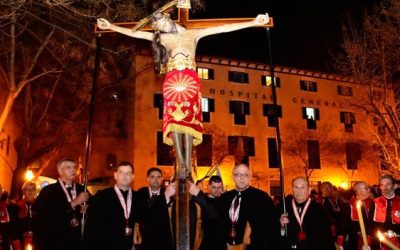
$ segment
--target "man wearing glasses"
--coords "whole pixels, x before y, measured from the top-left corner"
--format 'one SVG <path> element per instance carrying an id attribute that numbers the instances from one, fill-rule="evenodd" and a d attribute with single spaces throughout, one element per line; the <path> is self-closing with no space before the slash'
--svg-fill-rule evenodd
<path id="1" fill-rule="evenodd" d="M 254 249 L 265 250 L 276 249 L 279 236 L 279 226 L 278 219 L 273 202 L 268 194 L 256 188 L 250 186 L 251 172 L 250 167 L 244 164 L 240 164 L 234 167 L 232 177 L 235 183 L 235 189 L 222 194 L 219 201 L 219 216 L 221 221 L 220 226 L 220 234 L 222 238 L 220 249 Z"/>

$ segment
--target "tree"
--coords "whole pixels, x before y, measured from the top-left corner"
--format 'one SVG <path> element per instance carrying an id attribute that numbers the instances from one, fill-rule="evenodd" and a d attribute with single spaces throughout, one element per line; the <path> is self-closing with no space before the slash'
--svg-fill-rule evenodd
<path id="1" fill-rule="evenodd" d="M 64 147 L 74 139 L 83 141 L 86 123 L 85 111 L 90 95 L 89 91 L 92 81 L 94 47 L 93 40 L 95 35 L 92 31 L 94 23 L 93 12 L 102 15 L 105 11 L 98 11 L 105 2 L 98 3 L 94 1 L 83 4 L 66 1 L 14 1 L 0 3 L 1 34 L 0 39 L 0 82 L 4 83 L 5 105 L 0 108 L 0 132 L 8 116 L 14 110 L 19 116 L 21 131 L 20 137 L 15 140 L 15 146 L 18 156 L 18 160 L 13 177 L 12 191 L 19 190 L 24 172 L 28 165 L 40 159 L 48 163 L 60 150 L 60 145 Z M 116 62 L 122 53 L 131 49 L 126 49 L 118 54 L 110 50 L 102 64 L 102 72 L 99 76 L 109 85 L 115 79 L 119 79 L 122 70 L 117 68 L 120 65 Z M 122 15 L 125 11 L 130 9 L 120 5 L 120 11 L 103 8 L 109 15 Z M 137 16 L 138 10 L 129 14 L 133 19 Z"/>
<path id="2" fill-rule="evenodd" d="M 288 132 L 285 134 L 285 138 L 283 138 L 282 143 L 283 152 L 287 155 L 293 157 L 294 161 L 293 165 L 285 171 L 295 171 L 295 175 L 305 176 L 308 180 L 315 169 L 319 169 L 321 166 L 321 161 L 326 161 L 333 162 L 339 166 L 343 166 L 344 163 L 340 160 L 342 158 L 337 156 L 343 154 L 340 140 L 329 137 L 332 126 L 326 125 L 320 126 L 317 130 L 311 131 L 303 128 L 304 124 L 287 124 L 284 129 Z M 310 158 L 311 154 L 315 155 L 315 158 Z"/>
<path id="3" fill-rule="evenodd" d="M 366 112 L 371 118 L 368 134 L 370 139 L 369 141 L 372 147 L 375 148 L 375 153 L 387 170 L 393 174 L 398 175 L 400 161 L 399 157 L 400 153 L 400 125 L 399 121 L 400 73 L 400 2 L 395 0 L 384 0 L 375 8 L 365 14 L 361 28 L 354 24 L 345 25 L 343 29 L 344 39 L 342 46 L 344 52 L 336 56 L 336 69 L 339 74 L 351 77 L 358 85 L 361 90 L 361 96 L 356 96 L 350 101 L 350 105 Z"/>
<path id="4" fill-rule="evenodd" d="M 39 0 L 35 1 L 22 0 L 20 1 L 0 2 L 0 84 L 4 85 L 4 105 L 0 106 L 0 131 L 2 131 L 5 121 L 13 109 L 19 111 L 22 131 L 20 137 L 14 142 L 18 155 L 18 161 L 13 179 L 13 191 L 18 190 L 25 168 L 34 161 L 41 159 L 49 164 L 49 152 L 54 158 L 55 152 L 61 152 L 61 148 L 73 142 L 82 141 L 87 115 L 86 105 L 90 97 L 89 91 L 92 79 L 95 46 L 94 41 L 95 35 L 93 31 L 96 17 L 105 17 L 113 21 L 127 21 L 136 20 L 149 14 L 152 10 L 153 4 L 160 1 L 128 1 L 124 0 L 116 1 L 95 1 Z M 106 91 L 118 85 L 129 76 L 125 71 L 131 69 L 132 56 L 125 56 L 133 53 L 133 43 L 121 42 L 113 37 L 112 42 L 103 47 L 103 55 L 100 67 L 100 81 Z M 202 6 L 202 0 L 192 1 L 192 6 L 198 8 Z M 80 147 L 70 147 L 79 151 Z"/>

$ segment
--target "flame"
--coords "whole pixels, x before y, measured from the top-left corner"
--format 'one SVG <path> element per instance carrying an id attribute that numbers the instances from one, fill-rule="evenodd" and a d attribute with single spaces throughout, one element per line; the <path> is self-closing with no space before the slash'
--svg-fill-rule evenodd
<path id="1" fill-rule="evenodd" d="M 361 200 L 358 200 L 356 206 L 358 208 L 360 208 L 362 204 L 361 205 Z"/>
<path id="2" fill-rule="evenodd" d="M 383 234 L 378 230 L 377 232 L 377 236 L 379 240 L 379 241 L 383 241 L 385 238 Z"/>

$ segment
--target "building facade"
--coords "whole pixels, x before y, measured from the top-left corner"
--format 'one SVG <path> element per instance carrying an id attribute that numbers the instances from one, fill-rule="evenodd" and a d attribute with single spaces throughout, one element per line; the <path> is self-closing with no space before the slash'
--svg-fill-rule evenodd
<path id="1" fill-rule="evenodd" d="M 233 188 L 231 172 L 235 162 L 247 162 L 253 170 L 252 185 L 274 194 L 279 194 L 280 185 L 276 149 L 276 126 L 278 118 L 282 141 L 282 159 L 285 178 L 285 190 L 289 191 L 291 180 L 297 176 L 308 176 L 312 184 L 316 185 L 322 181 L 331 181 L 334 185 L 348 187 L 353 181 L 364 180 L 371 184 L 377 183 L 380 171 L 379 162 L 368 142 L 371 131 L 375 133 L 378 129 L 365 112 L 352 106 L 363 95 L 359 85 L 341 77 L 322 73 L 282 67 L 275 67 L 275 81 L 278 105 L 276 110 L 272 104 L 272 81 L 268 65 L 217 58 L 197 57 L 197 70 L 202 83 L 203 125 L 204 129 L 203 143 L 195 149 L 196 180 L 203 178 L 212 166 L 218 165 L 227 189 Z M 162 83 L 163 77 L 154 73 L 151 54 L 146 53 L 136 55 L 135 62 L 136 75 L 131 98 L 128 127 L 129 134 L 126 143 L 129 153 L 122 156 L 132 158 L 135 166 L 135 188 L 146 185 L 146 169 L 156 166 L 162 169 L 167 179 L 173 176 L 174 160 L 172 148 L 162 143 Z M 104 161 L 111 161 L 104 158 L 114 154 L 114 161 L 123 160 L 109 148 L 110 153 L 100 152 Z M 97 177 L 96 170 L 91 173 L 91 178 Z"/>

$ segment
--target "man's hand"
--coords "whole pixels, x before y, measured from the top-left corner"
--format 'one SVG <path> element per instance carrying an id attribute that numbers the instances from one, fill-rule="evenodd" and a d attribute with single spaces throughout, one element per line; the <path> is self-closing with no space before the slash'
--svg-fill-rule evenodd
<path id="1" fill-rule="evenodd" d="M 108 29 L 111 27 L 111 26 L 110 22 L 103 18 L 99 18 L 98 20 L 97 18 L 97 24 L 98 28 L 103 30 Z"/>
<path id="2" fill-rule="evenodd" d="M 71 201 L 71 205 L 74 210 L 78 205 L 80 205 L 84 203 L 84 202 L 88 201 L 89 197 L 89 193 L 87 192 L 81 192 L 75 199 Z"/>
<path id="3" fill-rule="evenodd" d="M 269 23 L 269 16 L 266 12 L 266 14 L 260 14 L 256 17 L 254 21 L 255 23 L 255 25 L 264 25 L 268 23 Z"/>
<path id="4" fill-rule="evenodd" d="M 282 214 L 280 218 L 280 221 L 281 227 L 284 227 L 286 223 L 287 225 L 289 222 L 289 220 L 287 214 Z"/>
<path id="5" fill-rule="evenodd" d="M 189 181 L 189 193 L 193 196 L 197 196 L 200 191 L 200 190 L 197 185 Z"/>
<path id="6" fill-rule="evenodd" d="M 174 182 L 172 183 L 166 187 L 164 194 L 166 199 L 167 203 L 168 204 L 170 200 L 170 197 L 174 196 L 176 192 L 176 183 Z"/>

